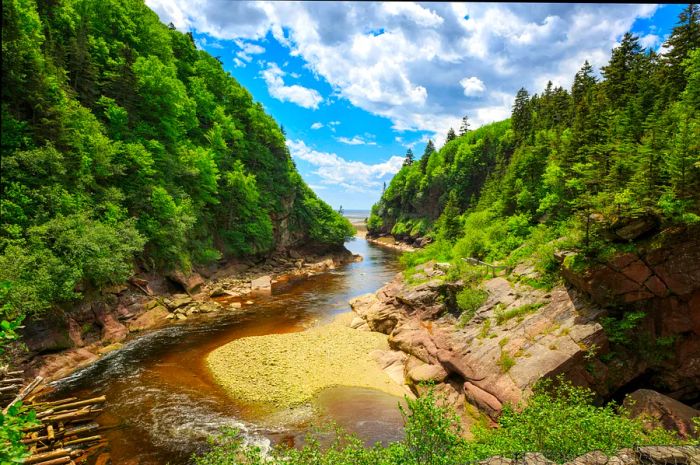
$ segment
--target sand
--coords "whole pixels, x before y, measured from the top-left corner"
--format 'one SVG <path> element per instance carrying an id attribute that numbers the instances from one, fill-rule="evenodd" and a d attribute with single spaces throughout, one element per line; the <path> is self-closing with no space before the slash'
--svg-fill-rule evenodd
<path id="1" fill-rule="evenodd" d="M 309 329 L 302 332 L 241 338 L 216 349 L 207 356 L 207 365 L 216 380 L 235 400 L 282 409 L 296 406 L 308 402 L 323 389 L 334 386 L 343 386 L 373 388 L 402 398 L 405 393 L 403 388 L 391 380 L 368 353 L 375 349 L 388 350 L 387 336 L 380 333 L 352 329 L 347 325 L 354 314 L 347 312 L 329 324 Z"/>

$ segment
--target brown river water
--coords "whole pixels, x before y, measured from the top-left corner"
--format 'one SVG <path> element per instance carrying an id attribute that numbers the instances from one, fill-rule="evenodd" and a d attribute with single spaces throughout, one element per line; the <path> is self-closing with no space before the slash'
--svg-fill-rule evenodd
<path id="1" fill-rule="evenodd" d="M 253 311 L 243 315 L 221 315 L 155 331 L 128 342 L 123 349 L 109 354 L 94 364 L 56 383 L 56 396 L 76 395 L 81 397 L 106 395 L 108 399 L 104 413 L 96 420 L 107 428 L 102 434 L 109 439 L 114 464 L 153 465 L 191 463 L 191 454 L 206 450 L 208 436 L 226 427 L 238 427 L 250 441 L 262 445 L 283 443 L 295 446 L 303 442 L 303 437 L 317 426 L 333 421 L 348 431 L 356 434 L 367 444 L 396 441 L 403 436 L 402 418 L 398 408 L 400 399 L 371 389 L 340 387 L 328 389 L 318 395 L 312 406 L 276 415 L 237 402 L 226 395 L 212 380 L 204 361 L 208 353 L 222 345 L 242 337 L 299 331 L 330 320 L 336 315 L 350 310 L 347 300 L 362 294 L 375 291 L 400 271 L 396 253 L 370 244 L 359 237 L 345 245 L 353 252 L 361 254 L 365 260 L 308 279 L 275 286 L 272 296 L 256 299 Z"/>

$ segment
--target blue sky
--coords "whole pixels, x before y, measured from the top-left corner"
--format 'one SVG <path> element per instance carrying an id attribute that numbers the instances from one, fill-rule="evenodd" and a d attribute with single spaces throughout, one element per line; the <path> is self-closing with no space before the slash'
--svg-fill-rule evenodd
<path id="1" fill-rule="evenodd" d="M 474 127 L 508 117 L 515 93 L 524 85 L 531 93 L 540 92 L 549 80 L 567 88 L 585 59 L 598 68 L 607 62 L 611 50 L 623 34 L 631 29 L 645 46 L 659 50 L 685 5 L 424 3 L 332 2 L 235 2 L 228 0 L 145 0 L 165 23 L 172 22 L 179 30 L 192 32 L 199 47 L 220 58 L 225 67 L 286 130 L 289 149 L 305 181 L 334 208 L 367 209 L 381 196 L 382 187 L 400 167 L 408 147 L 420 156 L 429 137 L 440 147 L 449 126 L 458 129 L 462 116 L 467 115 Z"/>

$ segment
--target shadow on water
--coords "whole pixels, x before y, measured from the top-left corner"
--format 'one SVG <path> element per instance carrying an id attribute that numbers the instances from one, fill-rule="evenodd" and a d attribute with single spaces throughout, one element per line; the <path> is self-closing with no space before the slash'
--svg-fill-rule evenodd
<path id="1" fill-rule="evenodd" d="M 204 362 L 206 355 L 215 348 L 241 337 L 300 331 L 312 325 L 332 319 L 335 315 L 349 310 L 348 300 L 362 294 L 375 291 L 391 278 L 399 269 L 396 253 L 369 245 L 364 239 L 358 238 L 347 244 L 348 249 L 363 256 L 364 260 L 305 280 L 281 284 L 270 297 L 257 299 L 252 312 L 242 315 L 221 314 L 212 319 L 189 321 L 187 325 L 167 327 L 132 340 L 121 350 L 108 354 L 94 364 L 56 383 L 57 395 L 107 395 L 108 403 L 98 421 L 109 428 L 104 434 L 109 439 L 114 463 L 147 464 L 187 464 L 192 453 L 206 449 L 206 437 L 226 426 L 241 428 L 252 440 L 262 443 L 298 443 L 313 423 L 332 420 L 369 443 L 397 440 L 402 437 L 401 418 L 397 408 L 398 399 L 378 391 L 354 388 L 332 388 L 321 393 L 315 401 L 317 415 L 313 420 L 290 425 L 262 421 L 250 407 L 229 398 L 212 381 Z"/>

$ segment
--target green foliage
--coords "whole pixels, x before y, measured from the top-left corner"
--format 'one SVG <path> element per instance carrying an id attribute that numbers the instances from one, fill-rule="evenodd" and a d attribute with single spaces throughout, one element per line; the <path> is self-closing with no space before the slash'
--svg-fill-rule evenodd
<path id="1" fill-rule="evenodd" d="M 593 391 L 571 385 L 559 378 L 556 385 L 550 380 L 544 380 L 537 384 L 526 405 L 505 407 L 497 429 L 480 424 L 473 427 L 474 438 L 466 441 L 461 434 L 458 417 L 450 408 L 441 406 L 442 399 L 431 389 L 424 395 L 414 400 L 407 399 L 408 408 L 404 411 L 406 439 L 383 447 L 379 444 L 365 448 L 359 439 L 337 430 L 333 443 L 324 447 L 310 435 L 301 449 L 276 448 L 265 458 L 258 447 L 246 444 L 241 433 L 230 430 L 211 441 L 211 451 L 192 458 L 197 465 L 227 464 L 232 465 L 375 465 L 443 465 L 474 462 L 493 456 L 515 457 L 525 452 L 541 452 L 549 459 L 562 463 L 591 451 L 598 450 L 612 455 L 622 448 L 653 444 L 676 444 L 681 442 L 673 433 L 659 429 L 647 433 L 641 420 L 627 418 L 625 410 L 612 403 L 601 407 L 593 405 Z"/>
<path id="2" fill-rule="evenodd" d="M 601 317 L 600 322 L 603 327 L 610 342 L 619 344 L 628 345 L 631 343 L 631 333 L 646 316 L 646 312 L 642 311 L 626 312 L 621 318 L 607 317 Z"/>
<path id="3" fill-rule="evenodd" d="M 500 368 L 502 373 L 506 373 L 516 364 L 515 360 L 507 351 L 501 350 L 499 359 L 497 363 Z"/>
<path id="4" fill-rule="evenodd" d="M 2 463 L 20 463 L 29 453 L 27 446 L 22 443 L 21 440 L 24 434 L 22 430 L 37 424 L 36 414 L 33 410 L 29 410 L 20 402 L 15 404 L 8 410 L 7 414 L 0 414 L 0 456 L 2 456 Z"/>
<path id="5" fill-rule="evenodd" d="M 394 178 L 374 208 L 370 231 L 407 234 L 406 218 L 424 218 L 433 228 L 425 233 L 447 244 L 433 246 L 430 252 L 422 252 L 408 261 L 419 262 L 437 258 L 437 253 L 452 260 L 467 257 L 514 266 L 523 262 L 533 266 L 539 277 L 524 280 L 537 287 L 550 288 L 557 280 L 556 248 L 578 249 L 589 259 L 617 249 L 608 230 L 616 221 L 648 214 L 660 218 L 662 227 L 700 222 L 700 202 L 697 195 L 700 184 L 700 96 L 700 14 L 697 5 L 687 6 L 668 40 L 669 49 L 662 56 L 644 49 L 635 35 L 627 33 L 602 70 L 604 79 L 599 81 L 591 64 L 585 62 L 568 90 L 548 84 L 541 93 L 532 95 L 525 88 L 518 91 L 510 120 L 486 125 L 456 137 L 453 130 L 441 150 L 427 149 L 419 164 L 404 167 Z"/>
<path id="6" fill-rule="evenodd" d="M 459 323 L 461 326 L 465 326 L 471 319 L 474 315 L 476 311 L 485 302 L 488 297 L 488 293 L 482 289 L 467 287 L 458 292 L 456 296 L 456 303 L 461 313 Z"/>
<path id="7" fill-rule="evenodd" d="M 0 279 L 13 283 L 7 296 L 18 313 L 40 312 L 50 306 L 81 297 L 77 289 L 97 288 L 126 279 L 136 262 L 147 268 L 184 269 L 228 255 L 262 254 L 274 249 L 279 239 L 289 237 L 298 244 L 317 243 L 336 246 L 351 235 L 346 220 L 313 195 L 296 171 L 279 126 L 222 66 L 217 59 L 196 48 L 192 37 L 161 24 L 156 14 L 140 2 L 66 0 L 47 7 L 32 0 L 13 0 L 3 3 L 2 132 L 2 177 L 0 181 Z M 291 231 L 275 231 L 274 220 L 288 217 Z"/>
<path id="8" fill-rule="evenodd" d="M 542 303 L 529 303 L 531 304 L 526 304 L 507 310 L 497 309 L 495 314 L 496 318 L 496 323 L 500 325 L 514 318 L 522 319 L 524 316 L 535 312 L 545 304 Z"/>

